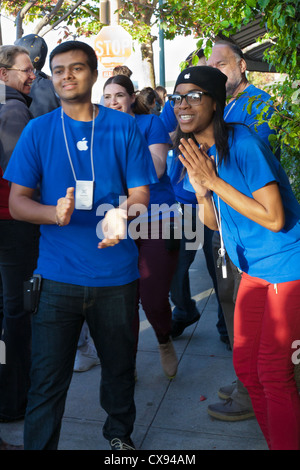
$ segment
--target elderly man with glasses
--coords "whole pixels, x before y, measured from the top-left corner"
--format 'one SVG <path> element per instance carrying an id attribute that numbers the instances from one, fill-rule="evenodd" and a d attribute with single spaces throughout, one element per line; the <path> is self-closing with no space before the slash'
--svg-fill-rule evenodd
<path id="1" fill-rule="evenodd" d="M 0 94 L 1 98 L 0 107 L 0 338 L 5 343 L 6 351 L 6 364 L 0 364 L 0 421 L 8 422 L 23 418 L 26 407 L 29 382 L 31 329 L 30 315 L 24 311 L 23 300 L 23 282 L 30 278 L 36 263 L 38 247 L 39 227 L 32 224 L 13 220 L 8 209 L 9 185 L 2 177 L 15 146 L 23 130 L 32 117 L 29 108 L 31 101 L 29 95 L 32 83 L 35 78 L 35 72 L 27 50 L 20 46 L 0 46 Z"/>

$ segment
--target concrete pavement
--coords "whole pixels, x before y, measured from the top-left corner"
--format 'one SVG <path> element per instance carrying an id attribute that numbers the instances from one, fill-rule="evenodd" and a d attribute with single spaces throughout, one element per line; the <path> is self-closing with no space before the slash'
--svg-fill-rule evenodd
<path id="1" fill-rule="evenodd" d="M 165 377 L 161 369 L 156 338 L 142 310 L 141 313 L 141 328 L 137 361 L 137 379 L 135 396 L 137 411 L 136 425 L 132 437 L 137 449 L 144 450 L 158 451 L 235 450 L 267 450 L 267 446 L 255 418 L 239 422 L 224 422 L 213 419 L 207 413 L 207 405 L 219 401 L 217 392 L 220 386 L 228 385 L 236 379 L 232 364 L 232 354 L 220 340 L 216 327 L 217 317 L 217 306 L 211 280 L 207 272 L 202 250 L 198 252 L 190 271 L 192 294 L 197 302 L 198 309 L 202 314 L 199 321 L 185 330 L 182 336 L 173 341 L 179 358 L 179 366 L 176 378 L 171 382 Z M 59 450 L 109 450 L 108 442 L 102 437 L 102 426 L 105 420 L 105 414 L 99 404 L 99 389 L 100 365 L 87 372 L 74 373 L 67 400 L 59 446 Z M 22 444 L 23 422 L 0 424 L 0 436 L 9 443 Z"/>

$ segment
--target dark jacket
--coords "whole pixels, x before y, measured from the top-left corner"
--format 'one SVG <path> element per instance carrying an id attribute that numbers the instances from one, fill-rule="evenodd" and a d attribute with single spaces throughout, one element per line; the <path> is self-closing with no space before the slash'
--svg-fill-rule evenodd
<path id="1" fill-rule="evenodd" d="M 2 179 L 2 170 L 4 172 L 17 142 L 24 128 L 32 117 L 29 107 L 31 101 L 30 97 L 9 86 L 5 86 L 5 103 L 0 103 L 0 185 L 0 219 L 6 219 L 11 218 L 8 209 L 9 186 L 7 181 Z"/>
<path id="2" fill-rule="evenodd" d="M 47 113 L 55 109 L 60 106 L 60 101 L 55 93 L 52 81 L 48 78 L 46 74 L 41 71 L 36 71 L 36 78 L 32 84 L 31 89 L 30 95 L 33 100 L 30 107 L 30 111 L 32 112 L 34 118 Z"/>
<path id="3" fill-rule="evenodd" d="M 33 117 L 29 109 L 32 100 L 29 96 L 22 93 L 11 87 L 6 86 L 6 94 L 5 103 L 0 103 L 0 166 L 4 172 L 16 144 L 24 128 L 31 118 Z"/>

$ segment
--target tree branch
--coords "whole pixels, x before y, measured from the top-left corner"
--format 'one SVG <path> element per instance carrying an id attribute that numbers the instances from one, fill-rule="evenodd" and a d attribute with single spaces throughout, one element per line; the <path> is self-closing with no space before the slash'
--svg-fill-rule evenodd
<path id="1" fill-rule="evenodd" d="M 64 0 L 58 0 L 56 4 L 49 14 L 48 12 L 37 25 L 34 30 L 34 33 L 37 34 L 41 31 L 41 29 L 50 23 L 50 22 L 53 18 L 59 11 L 62 6 L 63 6 Z"/>
<path id="2" fill-rule="evenodd" d="M 18 12 L 16 20 L 16 39 L 20 39 L 18 38 L 22 37 L 23 32 L 22 23 L 23 25 L 23 20 L 25 16 L 28 12 L 37 2 L 37 0 L 31 0 Z"/>
<path id="3" fill-rule="evenodd" d="M 44 22 L 44 19 L 37 25 L 35 29 L 35 34 L 40 33 L 41 36 L 43 36 L 53 29 L 62 22 L 69 16 L 70 16 L 75 9 L 82 4 L 84 0 L 79 0 L 58 20 L 54 23 L 50 25 L 48 23 L 50 22 L 53 17 L 57 12 L 53 13 L 59 3 L 60 5 L 58 11 L 60 8 L 64 0 L 59 0 L 56 6 L 51 12 L 49 15 L 51 15 L 51 16 L 47 22 Z M 48 25 L 42 33 L 41 29 L 45 27 L 48 24 Z"/>
<path id="4" fill-rule="evenodd" d="M 99 20 L 99 15 L 94 12 L 85 6 L 82 5 L 81 8 L 92 16 L 97 20 Z M 67 3 L 73 4 L 74 6 L 75 2 L 74 0 L 73 0 L 67 0 Z"/>

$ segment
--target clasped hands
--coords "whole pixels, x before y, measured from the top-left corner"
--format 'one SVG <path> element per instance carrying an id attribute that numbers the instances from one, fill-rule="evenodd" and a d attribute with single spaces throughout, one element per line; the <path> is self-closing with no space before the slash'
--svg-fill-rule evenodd
<path id="1" fill-rule="evenodd" d="M 179 149 L 182 155 L 177 156 L 187 170 L 190 182 L 195 190 L 196 194 L 201 197 L 207 197 L 212 189 L 214 180 L 217 176 L 214 158 L 207 155 L 204 145 L 199 146 L 191 139 L 185 140 L 183 137 L 180 141 Z"/>
<path id="2" fill-rule="evenodd" d="M 105 238 L 98 244 L 98 248 L 103 248 L 115 245 L 125 238 L 127 223 L 127 210 L 120 208 L 113 208 L 107 212 L 102 222 L 102 230 Z M 56 216 L 55 220 L 58 226 L 63 226 L 68 225 L 75 208 L 74 189 L 72 186 L 67 189 L 65 197 L 58 199 L 56 209 Z"/>

